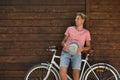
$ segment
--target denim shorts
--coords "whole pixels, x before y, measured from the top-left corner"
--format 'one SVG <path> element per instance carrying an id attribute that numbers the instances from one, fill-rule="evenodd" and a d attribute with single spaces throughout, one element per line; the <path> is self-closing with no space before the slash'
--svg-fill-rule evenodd
<path id="1" fill-rule="evenodd" d="M 81 69 L 81 65 L 82 59 L 81 58 L 81 54 L 71 55 L 67 52 L 66 51 L 62 51 L 60 59 L 60 66 L 63 67 L 61 66 L 66 67 L 68 67 L 71 61 L 72 70 L 73 69 L 79 69 L 80 70 Z"/>

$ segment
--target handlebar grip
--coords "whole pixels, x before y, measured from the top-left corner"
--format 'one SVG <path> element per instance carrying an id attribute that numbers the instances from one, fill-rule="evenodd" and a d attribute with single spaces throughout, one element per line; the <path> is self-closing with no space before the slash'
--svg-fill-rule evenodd
<path id="1" fill-rule="evenodd" d="M 47 49 L 47 51 L 53 51 L 57 50 L 57 47 L 53 45 L 54 46 L 49 46 Z"/>

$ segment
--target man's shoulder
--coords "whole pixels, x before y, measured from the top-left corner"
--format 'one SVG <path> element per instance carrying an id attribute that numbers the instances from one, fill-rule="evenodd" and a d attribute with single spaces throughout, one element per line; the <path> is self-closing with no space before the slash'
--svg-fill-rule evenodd
<path id="1" fill-rule="evenodd" d="M 89 32 L 89 30 L 84 28 L 85 33 L 86 32 Z"/>
<path id="2" fill-rule="evenodd" d="M 84 29 L 84 33 L 86 34 L 90 34 L 90 31 L 88 29 Z"/>
<path id="3" fill-rule="evenodd" d="M 74 29 L 76 27 L 74 26 L 69 26 L 68 29 Z"/>

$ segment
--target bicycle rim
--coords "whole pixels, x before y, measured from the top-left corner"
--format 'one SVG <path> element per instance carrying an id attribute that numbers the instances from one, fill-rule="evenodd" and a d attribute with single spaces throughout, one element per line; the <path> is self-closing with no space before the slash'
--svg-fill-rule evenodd
<path id="1" fill-rule="evenodd" d="M 87 71 L 85 75 L 83 80 L 119 80 L 117 74 L 116 73 L 111 67 L 103 65 L 98 65 L 100 66 L 96 66 L 92 67 L 92 70 L 90 69 Z"/>
<path id="2" fill-rule="evenodd" d="M 48 70 L 48 66 L 44 66 L 40 65 L 41 66 L 36 66 L 30 69 L 27 74 L 25 78 L 25 80 L 44 80 L 44 79 L 46 76 Z M 45 80 L 59 80 L 57 75 L 55 71 L 52 69 L 51 69 L 50 73 L 47 79 Z"/>

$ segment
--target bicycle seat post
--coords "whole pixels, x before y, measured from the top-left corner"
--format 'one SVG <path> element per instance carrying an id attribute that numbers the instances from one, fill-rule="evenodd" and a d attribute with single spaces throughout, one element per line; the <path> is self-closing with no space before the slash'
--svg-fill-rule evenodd
<path id="1" fill-rule="evenodd" d="M 56 46 L 49 46 L 47 50 L 48 51 L 50 51 L 56 53 L 57 51 L 57 50 Z"/>
<path id="2" fill-rule="evenodd" d="M 87 53 L 85 60 L 88 60 L 89 56 L 92 56 L 94 51 L 95 50 L 91 50 L 88 52 Z"/>
<path id="3" fill-rule="evenodd" d="M 90 54 L 88 52 L 85 59 L 86 60 L 88 60 Z"/>

